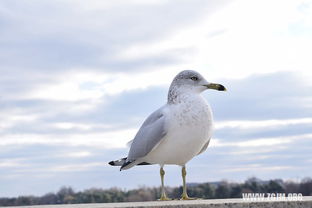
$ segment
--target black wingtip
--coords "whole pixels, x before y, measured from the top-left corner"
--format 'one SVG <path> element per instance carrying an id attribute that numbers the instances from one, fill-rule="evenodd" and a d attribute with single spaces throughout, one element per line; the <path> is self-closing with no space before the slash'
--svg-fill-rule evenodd
<path id="1" fill-rule="evenodd" d="M 124 167 L 125 166 L 121 166 L 120 169 L 120 171 L 122 171 Z"/>
<path id="2" fill-rule="evenodd" d="M 115 165 L 114 161 L 110 161 L 108 164 L 112 166 L 114 166 Z"/>
<path id="3" fill-rule="evenodd" d="M 128 161 L 126 162 L 121 166 L 120 171 L 122 171 L 124 167 L 125 167 L 132 163 L 133 162 Z"/>

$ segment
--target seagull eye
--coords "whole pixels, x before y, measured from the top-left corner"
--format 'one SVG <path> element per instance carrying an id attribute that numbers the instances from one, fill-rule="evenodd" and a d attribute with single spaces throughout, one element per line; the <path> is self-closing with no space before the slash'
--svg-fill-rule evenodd
<path id="1" fill-rule="evenodd" d="M 194 81 L 197 81 L 198 79 L 198 77 L 191 77 L 190 79 Z"/>

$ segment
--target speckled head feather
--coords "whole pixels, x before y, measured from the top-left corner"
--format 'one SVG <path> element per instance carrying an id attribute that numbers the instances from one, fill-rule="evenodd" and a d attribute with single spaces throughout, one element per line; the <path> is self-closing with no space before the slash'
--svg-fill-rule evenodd
<path id="1" fill-rule="evenodd" d="M 184 70 L 177 74 L 173 80 L 170 86 L 168 94 L 168 103 L 174 103 L 177 101 L 177 97 L 182 93 L 188 91 L 192 91 L 200 93 L 201 92 L 207 88 L 203 86 L 203 85 L 208 83 L 201 74 L 193 70 Z"/>
<path id="2" fill-rule="evenodd" d="M 191 85 L 195 85 L 196 83 L 192 82 L 191 83 L 192 78 L 197 78 L 197 80 L 193 80 L 193 81 L 197 81 L 197 84 L 200 81 L 204 79 L 202 75 L 197 72 L 193 70 L 185 70 L 176 75 L 171 84 L 171 86 L 170 88 L 175 85 L 187 85 L 187 84 Z"/>

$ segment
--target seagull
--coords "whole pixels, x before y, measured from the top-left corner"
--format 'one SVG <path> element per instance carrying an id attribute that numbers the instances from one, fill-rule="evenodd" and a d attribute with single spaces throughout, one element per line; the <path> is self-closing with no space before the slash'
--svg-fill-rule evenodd
<path id="1" fill-rule="evenodd" d="M 160 164 L 161 192 L 161 196 L 159 200 L 172 200 L 166 196 L 164 185 L 164 165 L 179 165 L 182 169 L 183 192 L 180 200 L 188 200 L 195 199 L 188 196 L 186 184 L 186 163 L 196 156 L 204 152 L 208 146 L 212 135 L 213 125 L 213 118 L 211 108 L 201 94 L 204 90 L 211 89 L 222 91 L 227 91 L 223 85 L 209 82 L 198 72 L 191 70 L 184 70 L 177 74 L 173 80 L 169 89 L 167 103 L 154 112 L 146 119 L 133 139 L 128 143 L 130 147 L 128 156 L 108 163 L 113 166 L 121 166 L 120 170 L 125 170 L 133 167 L 137 165 L 145 165 Z"/>

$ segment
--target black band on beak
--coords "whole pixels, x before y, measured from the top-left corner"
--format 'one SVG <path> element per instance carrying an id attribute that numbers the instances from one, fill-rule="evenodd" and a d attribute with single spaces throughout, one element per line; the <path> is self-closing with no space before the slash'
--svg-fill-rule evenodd
<path id="1" fill-rule="evenodd" d="M 226 91 L 226 88 L 222 85 L 221 84 L 219 85 L 217 90 L 220 91 Z"/>
<path id="2" fill-rule="evenodd" d="M 223 85 L 214 83 L 210 83 L 206 85 L 203 86 L 205 86 L 209 89 L 212 89 L 220 91 L 226 91 L 226 89 Z"/>

